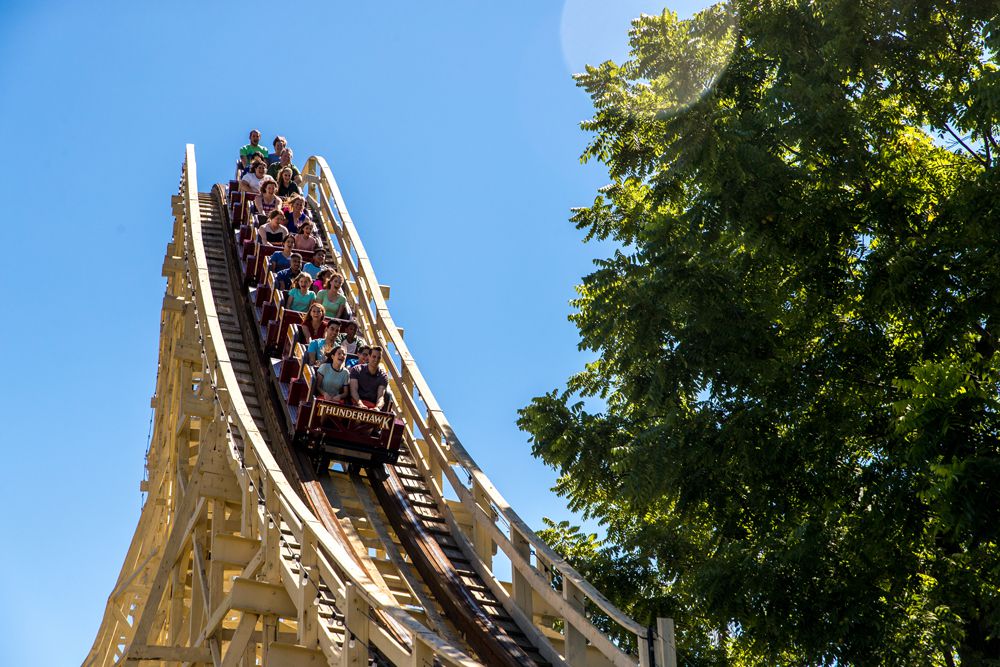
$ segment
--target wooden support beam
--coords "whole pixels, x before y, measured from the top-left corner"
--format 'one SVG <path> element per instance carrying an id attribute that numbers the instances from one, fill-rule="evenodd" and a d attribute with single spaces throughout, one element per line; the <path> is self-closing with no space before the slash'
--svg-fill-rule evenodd
<path id="1" fill-rule="evenodd" d="M 187 394 L 182 398 L 181 409 L 184 415 L 199 417 L 204 419 L 208 419 L 214 416 L 216 408 L 213 400 L 199 398 L 191 394 Z"/>
<path id="2" fill-rule="evenodd" d="M 213 561 L 244 567 L 248 565 L 260 548 L 260 541 L 253 539 L 232 535 L 213 535 L 211 549 Z"/>
<path id="3" fill-rule="evenodd" d="M 433 649 L 418 636 L 414 636 L 413 645 L 411 655 L 410 667 L 433 667 L 435 662 Z"/>
<path id="4" fill-rule="evenodd" d="M 534 614 L 533 604 L 533 594 L 530 581 L 519 571 L 515 568 L 511 568 L 513 601 L 529 620 Z M 523 557 L 525 561 L 530 562 L 530 543 L 511 525 L 510 532 L 511 541 L 515 551 Z"/>
<path id="5" fill-rule="evenodd" d="M 162 306 L 163 310 L 169 312 L 183 312 L 185 306 L 187 302 L 181 297 L 168 295 L 165 295 L 163 299 Z"/>
<path id="6" fill-rule="evenodd" d="M 203 471 L 200 473 L 202 478 L 199 488 L 201 495 L 207 497 L 227 502 L 238 502 L 242 499 L 242 494 L 235 480 L 231 474 L 220 474 L 213 472 Z"/>
<path id="7" fill-rule="evenodd" d="M 171 209 L 174 216 L 182 219 L 184 215 L 183 198 L 180 194 L 176 195 L 171 195 Z"/>
<path id="8" fill-rule="evenodd" d="M 150 589 L 136 623 L 132 642 L 145 645 L 156 616 L 168 579 L 181 547 L 186 541 L 187 537 L 200 517 L 204 499 L 198 499 L 194 489 L 189 489 L 180 504 L 164 550 L 163 555 Z M 191 517 L 187 523 L 182 523 L 183 517 Z M 196 476 L 192 486 L 196 486 L 199 480 Z M 126 656 L 131 658 L 131 645 Z"/>
<path id="9" fill-rule="evenodd" d="M 149 661 L 192 662 L 212 663 L 211 651 L 206 647 L 190 647 L 147 645 L 134 645 L 129 648 L 128 654 L 130 660 Z"/>
<path id="10" fill-rule="evenodd" d="M 296 607 L 283 586 L 250 580 L 242 578 L 236 578 L 231 589 L 232 607 L 234 609 L 259 615 L 273 615 L 290 619 L 297 619 Z"/>
<path id="11" fill-rule="evenodd" d="M 473 520 L 473 547 L 487 569 L 492 569 L 492 558 L 495 551 L 495 546 L 491 538 L 490 532 L 487 527 L 480 522 Z M 473 502 L 479 506 L 483 512 L 492 518 L 493 512 L 489 497 L 483 487 L 474 481 L 472 488 L 473 494 Z"/>
<path id="12" fill-rule="evenodd" d="M 310 649 L 304 646 L 279 642 L 271 642 L 268 647 L 268 663 L 275 665 L 279 665 L 283 667 L 315 667 L 326 666 L 328 662 L 326 657 L 321 651 Z"/>
<path id="13" fill-rule="evenodd" d="M 167 256 L 164 260 L 161 271 L 161 276 L 168 277 L 173 274 L 183 272 L 184 270 L 184 265 L 183 258 Z"/>
<path id="14" fill-rule="evenodd" d="M 233 638 L 228 647 L 222 662 L 222 667 L 237 667 L 247 649 L 255 628 L 258 618 L 256 614 L 248 613 L 244 613 L 241 618 Z"/>
<path id="15" fill-rule="evenodd" d="M 198 638 L 194 643 L 196 645 L 201 645 L 205 640 L 214 635 L 232 609 L 232 601 L 231 594 L 225 596 L 213 613 L 212 613 Z"/>

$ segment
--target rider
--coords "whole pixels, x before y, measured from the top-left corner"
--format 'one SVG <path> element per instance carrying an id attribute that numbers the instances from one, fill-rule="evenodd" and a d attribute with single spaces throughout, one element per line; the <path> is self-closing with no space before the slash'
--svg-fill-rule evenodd
<path id="1" fill-rule="evenodd" d="M 382 411 L 385 407 L 386 390 L 388 386 L 388 375 L 379 365 L 383 349 L 379 346 L 373 346 L 370 351 L 367 365 L 357 364 L 350 369 L 350 394 L 354 405 Z"/>

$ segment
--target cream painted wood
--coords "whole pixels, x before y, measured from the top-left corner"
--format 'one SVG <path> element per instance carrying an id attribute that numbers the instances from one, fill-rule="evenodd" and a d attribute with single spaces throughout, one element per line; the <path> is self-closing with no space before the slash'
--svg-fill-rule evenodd
<path id="1" fill-rule="evenodd" d="M 149 492 L 137 530 L 86 665 L 136 664 L 163 639 L 186 643 L 169 647 L 175 656 L 196 658 L 186 664 L 252 664 L 257 656 L 296 654 L 303 664 L 314 664 L 317 654 L 332 665 L 351 655 L 364 655 L 358 645 L 369 642 L 397 664 L 419 664 L 428 653 L 442 665 L 471 667 L 479 664 L 414 620 L 358 564 L 358 557 L 324 528 L 288 484 L 243 401 L 215 310 L 201 230 L 194 150 L 188 145 L 179 196 L 173 199 L 174 235 L 162 268 L 169 281 L 161 318 L 160 373 L 152 405 L 156 409 L 146 485 Z M 330 621 L 330 610 L 347 610 L 351 601 L 354 648 L 341 627 Z M 291 630 L 294 643 L 269 649 Z M 219 545 L 218 553 L 206 549 L 206 544 Z"/>
<path id="2" fill-rule="evenodd" d="M 236 665 L 294 655 L 297 664 L 365 664 L 369 646 L 375 648 L 394 665 L 470 667 L 477 664 L 457 646 L 421 624 L 396 602 L 380 573 L 387 562 L 368 559 L 367 548 L 328 532 L 288 483 L 255 424 L 238 385 L 215 308 L 202 234 L 194 148 L 188 145 L 178 194 L 171 199 L 175 227 L 162 267 L 168 285 L 161 312 L 160 367 L 154 399 L 154 430 L 147 459 L 146 502 L 86 665 L 137 664 L 152 650 L 163 650 L 185 664 Z M 635 665 L 637 658 L 620 653 L 580 612 L 583 599 L 603 610 L 645 642 L 645 630 L 616 610 L 523 524 L 464 450 L 427 387 L 385 305 L 389 289 L 379 284 L 329 169 L 321 158 L 310 158 L 304 176 L 351 288 L 350 293 L 366 336 L 391 350 L 386 361 L 414 455 L 458 542 L 484 580 L 553 665 L 565 664 L 559 652 L 573 652 L 543 638 L 553 629 L 532 625 L 534 607 L 549 610 L 590 643 L 588 666 L 596 653 L 607 665 Z M 516 570 L 513 598 L 492 574 L 489 562 L 496 549 L 504 550 Z M 552 570 L 578 589 L 580 604 L 571 603 L 550 587 Z M 454 506 L 445 499 L 446 481 L 460 498 Z M 362 538 L 377 546 L 376 533 Z"/>

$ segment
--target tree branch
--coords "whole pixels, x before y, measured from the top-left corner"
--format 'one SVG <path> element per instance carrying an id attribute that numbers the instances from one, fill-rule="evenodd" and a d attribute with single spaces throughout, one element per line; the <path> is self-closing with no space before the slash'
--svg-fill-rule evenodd
<path id="1" fill-rule="evenodd" d="M 959 135 L 951 128 L 949 124 L 945 123 L 944 127 L 951 136 L 971 155 L 976 158 L 976 159 L 982 166 L 987 167 L 988 165 L 985 159 L 977 152 L 971 149 Z"/>
<path id="2" fill-rule="evenodd" d="M 988 128 L 982 131 L 982 133 L 985 138 L 989 157 L 989 147 L 992 147 L 994 154 L 1000 154 L 1000 146 L 998 146 L 997 142 L 992 133 L 992 128 Z"/>

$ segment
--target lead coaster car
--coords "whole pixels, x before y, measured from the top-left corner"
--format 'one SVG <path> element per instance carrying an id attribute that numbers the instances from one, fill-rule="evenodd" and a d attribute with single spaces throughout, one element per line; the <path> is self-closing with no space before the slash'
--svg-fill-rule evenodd
<path id="1" fill-rule="evenodd" d="M 366 467 L 373 467 L 397 463 L 403 431 L 406 424 L 393 413 L 345 405 L 316 398 L 310 402 L 300 405 L 296 419 L 293 440 L 295 446 L 306 449 L 318 472 L 324 472 L 332 459 Z"/>

